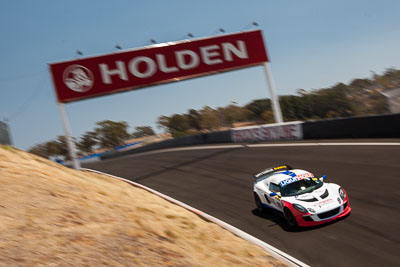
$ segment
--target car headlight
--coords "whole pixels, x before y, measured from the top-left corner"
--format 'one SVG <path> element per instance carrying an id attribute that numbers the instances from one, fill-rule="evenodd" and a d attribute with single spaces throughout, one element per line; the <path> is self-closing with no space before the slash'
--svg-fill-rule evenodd
<path id="1" fill-rule="evenodd" d="M 302 206 L 298 204 L 293 204 L 293 207 L 297 210 L 304 213 L 308 213 L 307 209 Z"/>
<path id="2" fill-rule="evenodd" d="M 344 200 L 346 196 L 346 194 L 342 188 L 339 188 L 339 194 L 341 199 Z"/>

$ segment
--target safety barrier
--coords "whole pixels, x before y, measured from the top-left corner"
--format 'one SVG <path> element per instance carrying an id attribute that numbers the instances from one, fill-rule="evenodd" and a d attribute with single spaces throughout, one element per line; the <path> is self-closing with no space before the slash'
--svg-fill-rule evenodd
<path id="1" fill-rule="evenodd" d="M 303 139 L 331 139 L 335 138 L 339 139 L 344 138 L 400 138 L 400 114 L 391 114 L 389 115 L 377 115 L 358 117 L 331 119 L 315 121 L 308 121 L 303 123 Z"/>
<path id="2" fill-rule="evenodd" d="M 101 158 L 111 158 L 130 154 L 183 146 L 222 143 L 233 143 L 273 141 L 285 141 L 290 140 L 313 139 L 370 138 L 400 138 L 400 114 L 391 114 L 389 115 L 378 115 L 358 117 L 329 119 L 313 121 L 299 122 L 300 121 L 276 124 L 269 124 L 237 128 L 225 131 L 206 133 L 175 138 L 156 143 L 151 144 L 134 149 L 120 152 L 116 151 L 108 153 Z"/>

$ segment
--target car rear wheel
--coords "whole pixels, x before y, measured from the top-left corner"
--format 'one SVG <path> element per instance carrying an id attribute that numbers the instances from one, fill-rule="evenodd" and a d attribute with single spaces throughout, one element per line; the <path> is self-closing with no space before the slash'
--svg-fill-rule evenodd
<path id="1" fill-rule="evenodd" d="M 296 219 L 295 218 L 291 211 L 287 208 L 285 206 L 284 210 L 284 214 L 285 218 L 288 223 L 290 227 L 295 228 L 297 225 Z"/>
<path id="2" fill-rule="evenodd" d="M 257 193 L 254 192 L 254 197 L 255 203 L 257 207 L 257 209 L 259 212 L 263 212 L 264 210 L 263 204 L 262 203 Z"/>

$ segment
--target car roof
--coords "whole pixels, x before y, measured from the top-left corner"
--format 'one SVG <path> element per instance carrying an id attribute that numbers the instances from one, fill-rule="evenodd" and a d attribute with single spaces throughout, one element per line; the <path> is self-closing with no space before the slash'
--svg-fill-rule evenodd
<path id="1" fill-rule="evenodd" d="M 277 172 L 271 175 L 269 178 L 270 181 L 275 184 L 278 185 L 283 181 L 287 179 L 289 179 L 296 176 L 308 173 L 310 172 L 304 170 L 298 169 L 292 169 L 294 170 L 287 171 Z"/>

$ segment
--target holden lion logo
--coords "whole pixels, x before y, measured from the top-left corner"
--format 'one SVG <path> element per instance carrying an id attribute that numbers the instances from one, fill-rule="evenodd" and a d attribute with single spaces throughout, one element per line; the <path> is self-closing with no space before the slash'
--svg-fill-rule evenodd
<path id="1" fill-rule="evenodd" d="M 68 67 L 64 70 L 63 76 L 63 80 L 66 86 L 72 90 L 77 92 L 81 92 L 81 93 L 89 91 L 92 88 L 94 80 L 92 72 L 88 69 L 87 68 L 80 65 L 72 65 Z"/>

